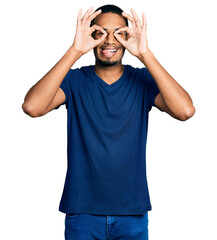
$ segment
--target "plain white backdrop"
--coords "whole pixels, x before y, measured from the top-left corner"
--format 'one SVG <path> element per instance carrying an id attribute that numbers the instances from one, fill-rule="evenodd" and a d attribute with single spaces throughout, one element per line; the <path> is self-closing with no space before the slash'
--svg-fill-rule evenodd
<path id="1" fill-rule="evenodd" d="M 1 31 L 0 57 L 1 63 L 1 114 L 0 189 L 1 193 L 0 202 L 0 239 L 5 240 L 19 239 L 26 240 L 59 240 L 64 239 L 64 214 L 58 211 L 59 204 L 64 184 L 67 162 L 67 141 L 66 137 L 67 117 L 66 106 L 61 106 L 58 110 L 54 110 L 44 116 L 37 118 L 31 118 L 22 111 L 21 105 L 28 90 L 49 71 L 64 54 L 73 42 L 79 8 L 85 13 L 89 7 L 94 6 L 94 10 L 105 4 L 114 4 L 122 8 L 125 12 L 130 13 L 130 7 L 134 8 L 141 20 L 141 13 L 145 12 L 147 23 L 147 34 L 149 47 L 161 64 L 192 97 L 196 112 L 192 118 L 184 122 L 177 120 L 153 107 L 149 117 L 149 125 L 147 147 L 147 171 L 149 188 L 153 211 L 149 211 L 149 232 L 150 240 L 217 240 L 216 228 L 217 204 L 216 186 L 217 182 L 216 125 L 217 116 L 216 111 L 216 63 L 217 48 L 216 25 L 217 19 L 214 1 L 185 0 L 181 1 L 168 0 L 124 1 L 102 1 L 42 0 L 35 1 L 17 0 L 1 3 L 0 9 Z M 93 64 L 95 59 L 92 50 L 79 59 L 72 68 Z M 131 65 L 135 67 L 143 67 L 143 64 L 126 50 L 122 63 Z"/>

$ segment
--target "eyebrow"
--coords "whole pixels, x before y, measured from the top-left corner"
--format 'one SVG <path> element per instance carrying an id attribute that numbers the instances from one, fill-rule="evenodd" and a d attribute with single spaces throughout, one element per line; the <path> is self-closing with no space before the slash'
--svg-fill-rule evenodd
<path id="1" fill-rule="evenodd" d="M 109 29 L 106 28 L 102 28 L 106 31 Z M 120 28 L 115 28 L 115 30 L 117 30 L 122 27 L 118 27 Z"/>

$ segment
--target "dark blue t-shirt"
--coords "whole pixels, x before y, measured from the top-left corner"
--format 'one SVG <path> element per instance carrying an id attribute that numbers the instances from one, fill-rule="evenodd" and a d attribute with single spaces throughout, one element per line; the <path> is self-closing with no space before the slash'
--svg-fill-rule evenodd
<path id="1" fill-rule="evenodd" d="M 90 65 L 79 68 L 70 69 L 59 87 L 64 91 L 66 98 L 65 103 L 67 111 L 67 170 L 65 183 L 59 207 L 59 211 L 66 213 L 81 213 L 105 215 L 130 215 L 143 214 L 152 209 L 150 200 L 146 175 L 146 147 L 148 124 L 148 114 L 154 104 L 155 97 L 160 92 L 156 83 L 146 68 L 135 68 L 129 65 L 124 65 L 124 71 L 121 77 L 115 82 L 110 85 L 101 79 L 95 72 L 94 65 Z"/>

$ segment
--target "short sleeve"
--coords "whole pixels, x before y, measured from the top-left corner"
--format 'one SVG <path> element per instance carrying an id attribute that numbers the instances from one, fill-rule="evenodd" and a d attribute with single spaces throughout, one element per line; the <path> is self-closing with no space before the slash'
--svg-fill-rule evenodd
<path id="1" fill-rule="evenodd" d="M 148 70 L 146 68 L 147 73 L 146 74 L 147 87 L 148 101 L 148 105 L 149 111 L 151 110 L 152 106 L 155 106 L 154 102 L 156 97 L 159 92 L 160 92 L 156 83 L 154 79 Z"/>
<path id="2" fill-rule="evenodd" d="M 72 71 L 74 70 L 70 69 L 64 78 L 60 85 L 60 87 L 63 91 L 65 95 L 65 101 L 61 104 L 55 108 L 53 109 L 57 109 L 62 105 L 66 104 L 66 109 L 67 107 L 68 100 L 70 97 L 71 92 L 70 89 L 70 82 L 72 79 Z"/>

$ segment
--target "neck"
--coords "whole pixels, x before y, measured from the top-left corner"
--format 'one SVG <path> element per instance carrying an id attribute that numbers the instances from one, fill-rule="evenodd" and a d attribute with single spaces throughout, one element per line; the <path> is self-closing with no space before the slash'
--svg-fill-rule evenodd
<path id="1" fill-rule="evenodd" d="M 120 78 L 124 71 L 124 66 L 121 64 L 122 63 L 111 66 L 104 66 L 100 64 L 97 64 L 97 61 L 95 64 L 95 71 L 98 76 L 109 84 L 111 84 Z"/>

